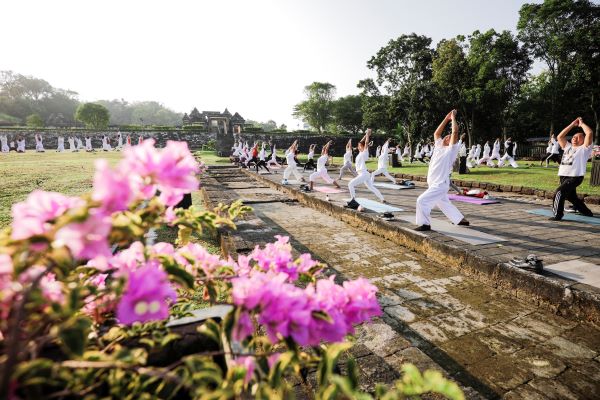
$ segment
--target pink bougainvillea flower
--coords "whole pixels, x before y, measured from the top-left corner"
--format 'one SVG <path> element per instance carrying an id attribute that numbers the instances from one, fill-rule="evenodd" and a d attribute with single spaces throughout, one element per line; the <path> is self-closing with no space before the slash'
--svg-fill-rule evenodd
<path id="1" fill-rule="evenodd" d="M 12 259 L 9 255 L 5 254 L 0 254 L 0 276 L 7 275 L 9 275 L 13 273 L 13 266 Z"/>
<path id="2" fill-rule="evenodd" d="M 97 294 L 88 296 L 84 301 L 84 305 L 81 311 L 93 318 L 96 323 L 101 323 L 104 319 L 104 315 L 108 312 L 113 311 L 116 306 L 116 297 L 114 293 L 103 293 L 106 289 L 106 279 L 108 278 L 108 274 L 97 274 L 87 280 L 86 284 L 94 286 L 99 293 Z"/>
<path id="3" fill-rule="evenodd" d="M 51 302 L 62 304 L 64 304 L 65 298 L 63 291 L 64 286 L 62 282 L 56 280 L 56 277 L 54 273 L 46 272 L 39 281 L 38 286 L 40 289 L 44 298 Z M 47 268 L 41 265 L 35 265 L 30 267 L 19 275 L 19 282 L 24 286 L 25 286 L 35 281 Z"/>
<path id="4" fill-rule="evenodd" d="M 176 251 L 176 260 L 186 266 L 186 270 L 195 275 L 198 273 L 199 268 L 205 276 L 212 277 L 218 267 L 224 264 L 223 260 L 217 255 L 211 254 L 202 246 L 196 243 L 189 243 Z M 190 265 L 189 259 L 195 260 Z"/>
<path id="5" fill-rule="evenodd" d="M 131 244 L 130 247 L 117 253 L 112 257 L 108 261 L 109 268 L 116 270 L 116 276 L 126 276 L 132 271 L 136 270 L 146 260 L 144 252 L 144 245 L 138 241 Z"/>
<path id="6" fill-rule="evenodd" d="M 110 217 L 104 214 L 99 213 L 91 213 L 87 219 L 80 223 L 71 223 L 58 230 L 56 234 L 53 246 L 66 246 L 70 250 L 72 255 L 77 259 L 91 259 L 98 256 L 110 256 L 111 253 L 108 241 L 108 236 L 112 226 L 112 222 Z"/>
<path id="7" fill-rule="evenodd" d="M 171 227 L 177 218 L 177 216 L 174 210 L 174 207 L 171 206 L 166 209 L 163 218 L 166 223 Z"/>
<path id="8" fill-rule="evenodd" d="M 121 299 L 117 308 L 117 317 L 120 322 L 127 325 L 131 325 L 135 322 L 142 322 L 160 320 L 166 319 L 169 315 L 169 301 L 175 302 L 177 297 L 175 290 L 171 286 L 167 278 L 167 274 L 155 265 L 151 264 L 140 267 L 136 270 L 130 271 L 125 292 Z"/>
<path id="9" fill-rule="evenodd" d="M 349 299 L 349 301 L 344 310 L 348 324 L 357 324 L 369 320 L 373 317 L 382 315 L 381 309 L 376 298 L 377 288 L 366 279 L 362 278 L 344 282 L 343 286 Z"/>
<path id="10" fill-rule="evenodd" d="M 196 175 L 200 170 L 199 165 L 189 151 L 186 142 L 168 141 L 166 147 L 161 150 L 154 148 L 154 140 L 150 139 L 145 141 L 140 145 L 128 148 L 124 152 L 124 159 L 121 164 L 121 168 L 128 171 L 133 178 L 135 186 L 144 198 L 149 198 L 154 195 L 157 189 L 161 193 L 159 199 L 168 206 L 176 205 L 182 199 L 184 194 L 189 193 L 198 188 L 199 182 Z"/>
<path id="11" fill-rule="evenodd" d="M 129 177 L 121 171 L 113 170 L 110 168 L 107 161 L 103 159 L 100 159 L 95 162 L 96 171 L 94 177 L 93 190 L 92 199 L 101 203 L 100 210 L 110 213 L 127 209 L 129 205 L 135 198 L 135 194 L 131 187 Z"/>
<path id="12" fill-rule="evenodd" d="M 252 321 L 251 317 L 249 313 L 244 310 L 240 315 L 238 320 L 236 324 L 233 329 L 232 335 L 233 339 L 238 341 L 242 341 L 249 336 L 254 332 L 254 325 Z"/>
<path id="13" fill-rule="evenodd" d="M 51 221 L 64 214 L 67 210 L 84 205 L 84 201 L 76 197 L 68 197 L 56 192 L 47 192 L 39 190 L 34 190 L 27 198 L 24 202 L 14 204 L 12 208 L 12 214 L 13 220 L 11 238 L 14 240 L 26 239 L 36 235 L 42 235 L 48 232 L 52 226 Z"/>

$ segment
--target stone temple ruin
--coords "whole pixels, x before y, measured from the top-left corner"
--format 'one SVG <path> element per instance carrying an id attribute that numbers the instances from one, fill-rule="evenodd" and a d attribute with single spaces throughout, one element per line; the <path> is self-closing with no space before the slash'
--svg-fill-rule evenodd
<path id="1" fill-rule="evenodd" d="M 216 133 L 216 151 L 219 156 L 228 156 L 234 141 L 234 134 L 242 134 L 245 123 L 245 119 L 239 113 L 231 114 L 226 107 L 225 112 L 211 111 L 205 111 L 199 112 L 196 107 L 188 114 L 184 114 L 182 121 L 184 126 L 194 126 L 211 133 Z"/>

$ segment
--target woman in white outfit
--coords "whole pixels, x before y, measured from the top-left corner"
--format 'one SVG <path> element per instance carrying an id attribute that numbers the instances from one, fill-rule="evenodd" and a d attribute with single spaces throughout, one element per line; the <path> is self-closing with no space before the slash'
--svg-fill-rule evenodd
<path id="1" fill-rule="evenodd" d="M 371 175 L 371 183 L 374 183 L 375 177 L 378 175 L 383 174 L 387 178 L 393 183 L 395 184 L 396 182 L 395 178 L 392 177 L 387 170 L 388 164 L 388 150 L 390 139 L 388 139 L 384 144 L 381 149 L 381 153 L 378 158 L 378 169 L 374 171 Z"/>
<path id="2" fill-rule="evenodd" d="M 77 151 L 82 150 L 84 150 L 84 146 L 82 141 L 80 137 L 76 137 L 77 147 Z"/>
<path id="3" fill-rule="evenodd" d="M 492 153 L 488 160 L 488 166 L 494 167 L 496 165 L 492 162 L 495 158 L 499 163 L 501 158 L 500 153 L 500 138 L 497 138 L 494 144 L 492 149 Z"/>
<path id="4" fill-rule="evenodd" d="M 73 137 L 69 137 L 68 141 L 69 145 L 69 150 L 72 152 L 78 151 L 77 150 L 75 143 L 75 138 Z"/>
<path id="5" fill-rule="evenodd" d="M 408 143 L 405 145 L 401 158 L 403 162 L 405 158 L 406 157 L 408 158 L 406 159 L 410 161 L 410 146 Z"/>
<path id="6" fill-rule="evenodd" d="M 108 136 L 105 135 L 103 138 L 103 143 L 102 147 L 104 151 L 108 151 L 112 150 L 112 148 L 110 144 L 110 140 Z"/>
<path id="7" fill-rule="evenodd" d="M 93 150 L 91 139 L 91 137 L 87 136 L 85 138 L 85 148 L 86 152 L 92 152 Z"/>
<path id="8" fill-rule="evenodd" d="M 35 134 L 36 146 L 36 152 L 45 152 L 45 149 L 44 149 L 42 136 L 39 134 Z"/>
<path id="9" fill-rule="evenodd" d="M 431 160 L 429 164 L 427 180 L 429 188 L 419 196 L 416 203 L 416 224 L 419 226 L 414 230 L 421 231 L 427 231 L 431 230 L 430 214 L 432 209 L 436 206 L 455 224 L 468 226 L 469 223 L 460 212 L 450 201 L 448 197 L 448 193 L 452 166 L 458 154 L 460 145 L 458 143 L 458 125 L 456 121 L 456 110 L 452 110 L 439 125 L 434 134 L 435 143 Z M 452 134 L 442 138 L 442 134 L 447 125 L 452 120 Z"/>
<path id="10" fill-rule="evenodd" d="M 377 145 L 375 157 L 378 158 L 379 158 L 379 157 L 381 153 L 381 146 L 379 145 L 378 147 Z"/>
<path id="11" fill-rule="evenodd" d="M 267 162 L 267 166 L 275 166 L 279 168 L 281 166 L 277 161 L 276 151 L 276 147 L 273 143 L 271 156 L 270 158 Z"/>
<path id="12" fill-rule="evenodd" d="M 56 152 L 63 152 L 65 151 L 64 142 L 64 137 L 60 136 L 59 136 L 57 140 L 57 148 Z"/>
<path id="13" fill-rule="evenodd" d="M 17 152 L 19 153 L 23 153 L 26 151 L 25 146 L 25 139 L 23 138 L 17 138 Z"/>
<path id="14" fill-rule="evenodd" d="M 366 162 L 369 158 L 368 149 L 369 137 L 372 129 L 368 128 L 365 136 L 358 144 L 359 153 L 355 163 L 358 176 L 353 179 L 349 182 L 348 187 L 351 197 L 351 198 L 346 207 L 356 209 L 359 207 L 359 203 L 355 200 L 356 194 L 354 188 L 360 184 L 365 184 L 369 190 L 370 190 L 377 196 L 379 200 L 385 203 L 384 197 L 376 187 L 372 183 L 370 178 L 371 176 L 366 167 Z"/>
<path id="15" fill-rule="evenodd" d="M 481 165 L 488 162 L 490 158 L 491 154 L 490 153 L 491 149 L 489 143 L 489 141 L 486 141 L 484 145 L 482 157 L 479 159 L 478 164 L 479 165 Z"/>
<path id="16" fill-rule="evenodd" d="M 117 149 L 120 150 L 122 149 L 123 145 L 123 137 L 121 133 L 122 132 L 118 132 L 118 140 Z"/>
<path id="17" fill-rule="evenodd" d="M 2 135 L 4 136 L 0 136 L 1 150 L 1 152 L 6 153 L 7 153 L 11 150 L 10 149 L 8 145 L 8 139 L 6 135 Z"/>
<path id="18" fill-rule="evenodd" d="M 516 154 L 516 143 L 511 140 L 513 139 L 509 138 L 508 138 L 504 145 L 505 149 L 505 153 L 503 157 L 499 160 L 498 165 L 498 167 L 502 167 L 506 164 L 505 163 L 507 159 L 508 161 L 513 168 L 518 168 L 518 165 L 515 160 L 514 157 Z"/>
<path id="19" fill-rule="evenodd" d="M 341 180 L 343 175 L 346 171 L 349 171 L 355 178 L 357 175 L 357 173 L 352 164 L 352 139 L 349 139 L 349 140 L 346 146 L 346 152 L 344 153 L 343 160 L 344 163 L 339 173 L 339 180 Z"/>
<path id="20" fill-rule="evenodd" d="M 313 184 L 316 179 L 319 178 L 323 179 L 327 184 L 333 184 L 335 187 L 340 188 L 339 184 L 333 179 L 329 175 L 326 166 L 326 164 L 329 158 L 328 150 L 333 141 L 330 140 L 327 144 L 323 146 L 322 152 L 320 157 L 318 158 L 316 166 L 316 171 L 309 176 L 310 188 L 311 192 L 313 189 Z"/>
<path id="21" fill-rule="evenodd" d="M 298 141 L 296 139 L 290 147 L 286 153 L 286 158 L 287 166 L 284 172 L 282 184 L 287 185 L 290 174 L 293 174 L 296 179 L 300 181 L 305 182 L 305 180 L 300 173 L 296 170 L 297 163 L 296 165 L 295 157 L 297 146 Z"/>

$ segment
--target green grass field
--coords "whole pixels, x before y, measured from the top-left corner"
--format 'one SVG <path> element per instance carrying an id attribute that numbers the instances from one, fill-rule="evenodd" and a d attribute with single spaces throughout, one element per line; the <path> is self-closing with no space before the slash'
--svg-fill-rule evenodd
<path id="1" fill-rule="evenodd" d="M 24 200 L 30 192 L 36 189 L 60 192 L 69 195 L 78 195 L 91 190 L 95 160 L 101 158 L 108 159 L 111 164 L 116 164 L 122 155 L 118 152 L 72 153 L 58 153 L 51 151 L 41 154 L 30 151 L 24 154 L 0 154 L 0 229 L 11 222 L 11 204 Z M 515 169 L 508 167 L 500 169 L 485 167 L 475 168 L 469 175 L 454 175 L 459 179 L 537 188 L 543 190 L 554 190 L 558 184 L 557 168 L 543 168 L 536 166 L 527 168 L 530 162 L 520 161 L 521 168 Z M 394 172 L 425 176 L 427 172 L 427 165 L 418 163 L 389 169 Z M 217 157 L 214 152 L 194 152 L 206 165 L 229 165 L 228 158 Z M 590 187 L 589 182 L 589 173 L 591 162 L 588 166 L 588 173 L 584 181 L 578 192 L 593 195 L 600 195 L 600 187 Z M 376 160 L 372 159 L 368 164 L 369 169 L 376 169 Z M 342 157 L 335 157 L 334 162 L 341 165 Z"/>

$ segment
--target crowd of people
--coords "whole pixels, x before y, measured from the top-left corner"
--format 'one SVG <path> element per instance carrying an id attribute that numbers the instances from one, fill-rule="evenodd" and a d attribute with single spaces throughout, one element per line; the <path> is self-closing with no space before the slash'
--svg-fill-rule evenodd
<path id="1" fill-rule="evenodd" d="M 65 137 L 61 135 L 57 139 L 57 145 L 56 152 L 74 152 L 85 151 L 87 152 L 121 150 L 124 146 L 129 146 L 142 143 L 144 139 L 142 135 L 138 135 L 137 141 L 129 134 L 124 137 L 122 133 L 119 132 L 113 137 L 107 134 L 103 135 L 101 139 L 101 145 L 97 148 L 93 148 L 92 139 L 97 140 L 98 136 L 84 135 L 83 138 L 76 136 L 69 136 L 67 139 L 68 147 L 65 147 Z M 18 153 L 26 153 L 26 142 L 24 136 L 18 135 L 10 140 L 6 134 L 0 136 L 0 153 L 7 153 L 14 151 Z M 42 134 L 37 133 L 34 135 L 35 143 L 34 152 L 45 152 L 44 142 L 44 138 Z"/>
<path id="2" fill-rule="evenodd" d="M 327 165 L 332 165 L 330 150 L 332 141 L 327 142 L 322 148 L 320 157 L 314 162 L 316 145 L 310 144 L 308 151 L 307 162 L 303 164 L 298 160 L 298 139 L 286 150 L 283 158 L 278 157 L 274 143 L 269 143 L 270 155 L 266 151 L 266 143 L 254 143 L 252 147 L 240 139 L 233 145 L 231 160 L 241 166 L 247 168 L 264 169 L 270 174 L 269 166 L 279 167 L 284 166 L 282 185 L 288 185 L 292 176 L 299 182 L 307 182 L 297 167 L 314 170 L 308 178 L 309 184 L 303 188 L 307 191 L 313 190 L 315 181 L 320 180 L 339 188 L 339 182 L 345 174 L 351 174 L 352 178 L 347 185 L 351 197 L 346 207 L 357 210 L 360 206 L 356 198 L 356 187 L 362 184 L 383 203 L 387 202 L 374 183 L 377 176 L 382 175 L 395 185 L 396 180 L 388 171 L 390 156 L 394 152 L 399 160 L 411 163 L 417 161 L 428 164 L 427 183 L 428 187 L 418 198 L 416 204 L 416 231 L 431 231 L 430 213 L 434 207 L 439 208 L 453 224 L 467 226 L 471 224 L 448 198 L 448 191 L 452 186 L 451 175 L 456 161 L 461 166 L 472 168 L 483 165 L 491 167 L 503 167 L 507 165 L 517 168 L 516 155 L 517 143 L 509 137 L 502 143 L 499 137 L 494 143 L 474 144 L 468 150 L 463 135 L 459 137 L 456 110 L 451 110 L 435 130 L 432 142 L 419 142 L 412 153 L 408 144 L 391 148 L 389 139 L 375 150 L 378 168 L 371 172 L 367 168 L 369 149 L 374 144 L 371 140 L 371 130 L 367 129 L 363 138 L 358 142 L 355 155 L 351 139 L 347 142 L 337 181 L 328 174 Z M 540 162 L 547 167 L 550 161 L 558 163 L 560 185 L 555 192 L 552 221 L 559 221 L 563 218 L 565 199 L 572 203 L 574 210 L 585 216 L 593 216 L 592 211 L 577 197 L 576 188 L 582 183 L 586 170 L 587 161 L 591 158 L 593 150 L 593 130 L 578 117 L 556 137 L 552 136 L 549 141 L 546 153 Z M 582 130 L 574 134 L 569 142 L 565 136 L 578 126 Z M 442 135 L 451 122 L 451 134 Z"/>

